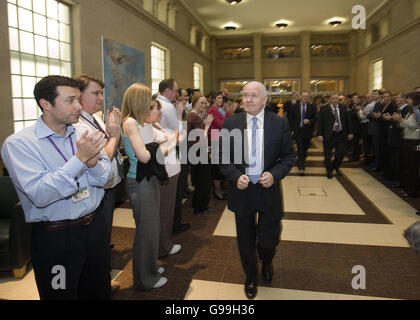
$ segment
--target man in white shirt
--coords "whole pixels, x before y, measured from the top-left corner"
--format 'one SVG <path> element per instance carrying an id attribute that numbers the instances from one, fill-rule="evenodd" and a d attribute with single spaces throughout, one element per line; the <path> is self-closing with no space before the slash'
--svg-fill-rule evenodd
<path id="1" fill-rule="evenodd" d="M 167 79 L 159 82 L 159 95 L 157 98 L 162 106 L 162 116 L 159 124 L 165 129 L 170 129 L 171 131 L 178 130 L 180 133 L 180 141 L 182 141 L 186 134 L 182 122 L 182 115 L 185 109 L 186 101 L 181 102 L 177 101 L 178 91 L 179 87 L 177 83 L 174 79 Z M 175 234 L 188 230 L 190 228 L 190 224 L 186 223 L 182 223 L 182 198 L 186 183 L 186 178 L 188 174 L 188 167 L 186 159 L 181 158 L 183 156 L 180 152 L 179 157 L 181 161 L 181 172 L 178 180 L 177 189 L 173 228 L 172 233 Z"/>
<path id="2" fill-rule="evenodd" d="M 104 83 L 100 80 L 88 74 L 83 74 L 74 78 L 80 82 L 81 97 L 80 102 L 83 108 L 79 120 L 75 125 L 78 134 L 87 130 L 90 132 L 94 130 L 99 130 L 105 133 L 108 140 L 103 150 L 111 161 L 112 171 L 112 175 L 104 187 L 105 191 L 102 210 L 106 220 L 109 239 L 109 244 L 111 240 L 112 223 L 116 200 L 118 185 L 123 177 L 123 171 L 122 166 L 123 160 L 121 155 L 118 150 L 119 139 L 120 137 L 121 115 L 120 110 L 114 107 L 111 113 L 107 112 L 107 120 L 106 125 L 95 113 L 102 111 L 104 99 L 103 93 Z M 115 289 L 119 284 L 113 283 L 111 288 Z"/>
<path id="3" fill-rule="evenodd" d="M 295 162 L 295 158 L 288 121 L 272 112 L 265 112 L 265 105 L 267 101 L 267 92 L 265 86 L 259 82 L 253 81 L 246 84 L 243 89 L 243 99 L 245 113 L 234 114 L 224 121 L 219 143 L 220 149 L 219 156 L 220 170 L 230 182 L 228 202 L 228 208 L 235 213 L 238 246 L 242 264 L 246 277 L 244 289 L 247 299 L 253 299 L 257 296 L 258 274 L 258 265 L 257 254 L 262 263 L 261 275 L 265 282 L 270 283 L 273 277 L 273 269 L 272 262 L 276 248 L 280 242 L 281 226 L 281 220 L 283 216 L 283 206 L 280 182 L 289 172 Z M 235 149 L 236 143 L 232 143 L 235 130 L 239 133 L 241 138 L 245 140 L 243 149 Z M 258 211 L 258 220 L 255 218 Z M 229 147 L 224 148 L 229 142 Z"/>

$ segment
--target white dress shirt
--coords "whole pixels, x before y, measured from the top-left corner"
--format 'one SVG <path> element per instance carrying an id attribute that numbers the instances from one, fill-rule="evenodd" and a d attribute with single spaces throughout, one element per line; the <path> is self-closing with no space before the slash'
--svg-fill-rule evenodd
<path id="1" fill-rule="evenodd" d="M 177 129 L 180 133 L 183 130 L 183 126 L 182 122 L 178 118 L 177 110 L 173 103 L 169 102 L 171 101 L 165 97 L 161 95 L 160 94 L 157 98 L 160 102 L 162 106 L 162 114 L 161 118 L 160 123 L 164 129 L 169 129 L 173 131 Z"/>
<path id="2" fill-rule="evenodd" d="M 80 138 L 87 129 L 89 133 L 98 129 L 94 123 L 93 116 L 95 119 L 105 133 L 106 131 L 106 127 L 103 121 L 98 117 L 94 115 L 90 115 L 90 114 L 83 110 L 82 110 L 79 118 L 79 122 L 73 125 L 75 126 L 77 135 L 77 139 L 81 139 Z M 112 171 L 111 177 L 103 188 L 107 189 L 115 187 L 121 180 L 121 178 L 118 171 L 118 167 L 117 162 L 120 155 L 118 149 L 117 152 L 111 163 Z M 102 151 L 104 154 L 105 152 L 103 149 Z"/>

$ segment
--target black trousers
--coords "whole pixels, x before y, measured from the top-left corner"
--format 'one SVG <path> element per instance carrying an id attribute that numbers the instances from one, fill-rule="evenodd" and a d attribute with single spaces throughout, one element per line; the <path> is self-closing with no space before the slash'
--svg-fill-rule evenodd
<path id="1" fill-rule="evenodd" d="M 327 173 L 332 173 L 332 169 L 339 169 L 346 152 L 346 142 L 347 140 L 343 132 L 334 133 L 331 136 L 330 140 L 326 141 L 324 139 L 324 163 Z M 332 149 L 335 149 L 333 162 L 331 161 L 332 153 Z"/>
<path id="2" fill-rule="evenodd" d="M 351 158 L 356 161 L 359 160 L 361 152 L 360 146 L 361 134 L 362 133 L 358 132 L 353 134 L 355 135 L 351 141 L 352 150 L 351 153 Z"/>
<path id="3" fill-rule="evenodd" d="M 420 152 L 415 150 L 418 144 L 419 146 L 420 140 L 413 140 L 403 139 L 404 161 L 404 165 L 405 173 L 404 171 L 405 179 L 405 192 L 411 197 L 417 197 L 418 193 L 419 169 L 419 164 Z"/>
<path id="4" fill-rule="evenodd" d="M 40 224 L 33 223 L 31 248 L 32 260 L 36 282 L 41 300 L 73 300 L 78 299 L 87 300 L 91 299 L 100 300 L 107 300 L 111 298 L 110 275 L 110 251 L 106 220 L 99 208 L 92 222 L 88 226 L 77 227 L 56 231 L 47 231 Z"/>
<path id="5" fill-rule="evenodd" d="M 195 188 L 192 201 L 192 205 L 195 211 L 202 211 L 207 209 L 210 200 L 211 182 L 211 164 L 203 164 L 199 163 L 191 166 L 191 175 L 192 183 Z"/>
<path id="6" fill-rule="evenodd" d="M 184 192 L 188 182 L 188 164 L 181 164 L 181 170 L 180 175 L 178 179 L 177 185 L 176 196 L 173 226 L 172 228 L 175 229 L 179 227 L 182 223 L 182 200 Z"/>
<path id="7" fill-rule="evenodd" d="M 386 158 L 385 165 L 384 169 L 386 178 L 390 180 L 404 184 L 404 172 L 403 165 L 404 161 L 403 154 L 404 153 L 403 148 L 403 143 L 401 140 L 401 145 L 396 147 L 387 145 L 386 152 Z"/>
<path id="8" fill-rule="evenodd" d="M 373 151 L 372 140 L 372 136 L 368 134 L 368 123 L 361 123 L 361 131 L 364 156 L 365 165 L 371 162 L 371 160 L 372 160 L 370 155 Z"/>
<path id="9" fill-rule="evenodd" d="M 298 161 L 298 169 L 305 169 L 305 164 L 308 148 L 309 150 L 310 142 L 311 138 L 308 139 L 308 138 L 304 131 L 304 128 L 300 127 L 298 130 L 296 138 Z"/>
<path id="10" fill-rule="evenodd" d="M 109 239 L 109 244 L 111 241 L 111 237 L 112 227 L 113 217 L 116 201 L 117 194 L 119 185 L 114 186 L 116 187 L 105 189 L 105 192 L 104 197 L 102 201 L 103 205 L 102 207 L 102 211 L 106 220 L 106 224 L 108 229 Z"/>
<path id="11" fill-rule="evenodd" d="M 281 223 L 281 219 L 273 220 L 270 213 L 261 211 L 263 204 L 262 186 L 250 183 L 247 192 L 248 203 L 253 204 L 248 207 L 248 212 L 235 212 L 237 239 L 238 246 L 242 265 L 248 281 L 257 282 L 258 278 L 257 253 L 260 260 L 266 263 L 271 263 L 275 253 L 276 248 L 280 241 Z M 258 211 L 258 220 L 255 218 Z"/>
<path id="12" fill-rule="evenodd" d="M 386 158 L 385 156 L 386 152 L 387 136 L 385 135 L 372 135 L 372 139 L 374 151 L 374 167 L 382 171 L 385 167 L 385 162 Z"/>

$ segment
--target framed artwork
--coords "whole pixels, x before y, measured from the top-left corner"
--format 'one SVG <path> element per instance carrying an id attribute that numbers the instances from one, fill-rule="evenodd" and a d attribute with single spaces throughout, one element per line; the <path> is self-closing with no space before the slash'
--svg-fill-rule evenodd
<path id="1" fill-rule="evenodd" d="M 145 83 L 145 75 L 144 52 L 138 50 L 113 40 L 102 37 L 103 47 L 103 77 L 105 85 L 104 96 L 105 94 L 105 111 L 110 110 L 111 112 L 113 105 L 121 110 L 124 93 L 129 86 L 134 83 Z"/>

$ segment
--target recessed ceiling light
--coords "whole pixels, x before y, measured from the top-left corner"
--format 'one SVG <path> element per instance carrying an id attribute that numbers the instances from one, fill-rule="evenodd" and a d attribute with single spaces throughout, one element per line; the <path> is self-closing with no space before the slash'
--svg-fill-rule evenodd
<path id="1" fill-rule="evenodd" d="M 243 0 L 225 0 L 231 5 L 235 5 L 241 2 Z"/>
<path id="2" fill-rule="evenodd" d="M 289 25 L 286 23 L 276 23 L 276 26 L 281 29 L 285 28 Z"/>
<path id="3" fill-rule="evenodd" d="M 224 29 L 227 30 L 236 30 L 236 27 L 234 26 L 228 25 L 230 26 L 225 26 Z"/>
<path id="4" fill-rule="evenodd" d="M 342 21 L 336 20 L 332 20 L 334 21 L 331 21 L 328 23 L 334 27 L 336 27 L 340 25 L 341 23 L 342 25 Z"/>

